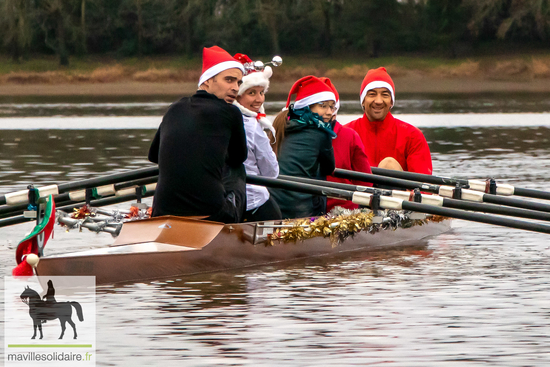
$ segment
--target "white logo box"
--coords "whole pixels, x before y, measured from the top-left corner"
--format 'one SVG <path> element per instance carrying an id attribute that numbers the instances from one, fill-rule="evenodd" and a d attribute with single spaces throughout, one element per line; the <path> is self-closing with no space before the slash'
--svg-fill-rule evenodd
<path id="1" fill-rule="evenodd" d="M 77 361 L 79 366 L 95 366 L 96 356 L 95 352 L 96 344 L 96 317 L 95 276 L 69 276 L 21 277 L 5 276 L 4 281 L 4 363 L 5 367 L 18 366 L 73 366 Z M 45 323 L 41 323 L 43 338 L 40 340 L 40 332 L 37 326 L 36 337 L 32 339 L 34 332 L 34 321 L 30 316 L 32 303 L 32 314 L 38 319 L 49 318 Z M 54 298 L 48 297 L 44 298 L 48 291 L 48 281 L 51 281 L 55 292 Z M 62 332 L 60 318 L 66 320 L 63 338 L 59 339 Z M 74 339 L 74 331 L 68 320 L 73 321 L 78 338 Z M 21 298 L 22 294 L 30 301 L 27 305 Z M 82 321 L 79 320 L 79 308 L 81 309 Z"/>

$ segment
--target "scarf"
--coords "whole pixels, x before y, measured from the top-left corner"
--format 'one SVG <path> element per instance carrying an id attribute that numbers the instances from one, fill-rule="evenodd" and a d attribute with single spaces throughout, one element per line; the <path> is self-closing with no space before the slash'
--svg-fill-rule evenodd
<path id="1" fill-rule="evenodd" d="M 242 114 L 247 116 L 256 118 L 258 122 L 262 127 L 265 130 L 270 130 L 272 133 L 274 137 L 275 135 L 275 130 L 272 125 L 271 121 L 268 120 L 266 116 L 265 111 L 263 104 L 260 108 L 260 112 L 258 113 L 257 113 L 248 109 L 240 104 L 235 100 L 232 104 L 238 107 Z"/>
<path id="2" fill-rule="evenodd" d="M 309 106 L 304 107 L 300 109 L 294 109 L 292 105 L 290 107 L 290 118 L 298 122 L 309 126 L 313 126 L 319 129 L 328 133 L 333 139 L 337 136 L 333 129 L 331 122 L 325 122 L 319 114 L 315 113 L 310 110 Z M 293 118 L 297 116 L 299 118 Z"/>

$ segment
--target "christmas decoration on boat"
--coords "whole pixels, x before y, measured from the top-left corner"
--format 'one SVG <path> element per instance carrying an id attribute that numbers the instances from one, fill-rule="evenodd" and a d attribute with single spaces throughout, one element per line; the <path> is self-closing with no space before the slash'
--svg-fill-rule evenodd
<path id="1" fill-rule="evenodd" d="M 317 218 L 290 220 L 282 223 L 290 226 L 285 228 L 278 228 L 268 237 L 267 246 L 273 246 L 277 243 L 287 243 L 301 241 L 315 237 L 328 237 L 333 247 L 337 246 L 344 242 L 349 236 L 353 237 L 357 232 L 366 231 L 373 234 L 382 230 L 395 230 L 398 228 L 409 228 L 414 226 L 427 224 L 429 222 L 438 223 L 448 218 L 440 216 L 428 216 L 423 219 L 411 219 L 411 212 L 390 210 L 386 211 L 379 224 L 374 222 L 374 213 L 368 209 L 357 209 L 351 210 L 340 207 L 336 207 L 326 215 Z"/>

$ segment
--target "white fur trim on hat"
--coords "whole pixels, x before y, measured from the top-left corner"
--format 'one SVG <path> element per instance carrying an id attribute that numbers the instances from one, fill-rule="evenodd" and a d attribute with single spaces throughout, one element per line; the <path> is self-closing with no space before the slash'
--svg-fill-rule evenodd
<path id="1" fill-rule="evenodd" d="M 201 76 L 198 85 L 199 87 L 207 80 L 226 70 L 234 68 L 241 70 L 244 75 L 245 71 L 243 66 L 240 62 L 236 61 L 226 61 L 215 65 L 204 72 Z"/>
<path id="2" fill-rule="evenodd" d="M 377 88 L 386 88 L 390 91 L 392 99 L 392 104 L 395 104 L 395 98 L 393 89 L 389 83 L 382 81 L 374 81 L 370 83 L 364 88 L 364 89 L 361 94 L 360 101 L 361 105 L 362 105 L 368 91 Z"/>
<path id="3" fill-rule="evenodd" d="M 303 108 L 312 104 L 330 100 L 336 102 L 336 100 L 335 96 L 333 92 L 324 91 L 324 92 L 317 93 L 309 96 L 300 100 L 296 101 L 294 105 L 294 109 L 298 109 Z"/>
<path id="4" fill-rule="evenodd" d="M 257 72 L 253 72 L 243 77 L 243 82 L 239 89 L 238 95 L 242 95 L 247 89 L 258 86 L 264 87 L 264 92 L 265 94 L 268 90 L 270 82 L 269 79 L 273 73 L 271 66 L 266 66 L 264 70 Z"/>
<path id="5" fill-rule="evenodd" d="M 337 114 L 340 107 L 340 100 L 337 100 L 335 104 L 333 115 L 336 115 Z"/>

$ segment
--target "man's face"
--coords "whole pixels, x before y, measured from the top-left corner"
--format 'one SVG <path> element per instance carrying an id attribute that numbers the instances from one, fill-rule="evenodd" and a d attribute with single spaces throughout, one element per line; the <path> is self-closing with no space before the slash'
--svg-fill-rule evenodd
<path id="1" fill-rule="evenodd" d="M 204 90 L 231 104 L 236 99 L 240 85 L 242 84 L 242 80 L 243 74 L 240 69 L 232 68 L 221 72 L 212 78 L 209 79 L 202 84 Z"/>
<path id="2" fill-rule="evenodd" d="M 392 101 L 392 97 L 390 91 L 386 88 L 375 88 L 368 91 L 362 105 L 365 113 L 370 121 L 383 121 L 387 115 L 393 105 Z"/>
<path id="3" fill-rule="evenodd" d="M 259 112 L 261 107 L 265 100 L 264 87 L 262 86 L 256 86 L 248 89 L 241 95 L 237 97 L 237 100 L 241 105 L 250 110 L 257 113 Z"/>

